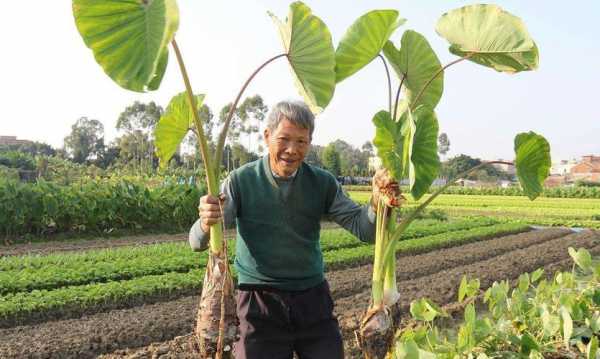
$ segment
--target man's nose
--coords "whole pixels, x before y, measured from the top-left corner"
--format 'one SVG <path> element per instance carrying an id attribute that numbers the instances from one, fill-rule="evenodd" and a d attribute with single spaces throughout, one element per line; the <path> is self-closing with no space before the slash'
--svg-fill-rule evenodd
<path id="1" fill-rule="evenodd" d="M 285 149 L 286 153 L 293 154 L 297 153 L 300 147 L 300 144 L 294 141 L 291 141 Z"/>

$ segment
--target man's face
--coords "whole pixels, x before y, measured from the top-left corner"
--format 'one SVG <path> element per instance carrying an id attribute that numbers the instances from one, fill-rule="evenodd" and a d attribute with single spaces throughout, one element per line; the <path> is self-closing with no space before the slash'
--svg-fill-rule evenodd
<path id="1" fill-rule="evenodd" d="M 271 170 L 279 176 L 285 177 L 289 177 L 298 169 L 305 157 L 310 147 L 310 143 L 311 139 L 309 130 L 296 125 L 284 117 L 280 122 L 277 128 L 272 132 L 268 127 L 264 132 L 264 136 L 269 152 L 269 157 Z"/>

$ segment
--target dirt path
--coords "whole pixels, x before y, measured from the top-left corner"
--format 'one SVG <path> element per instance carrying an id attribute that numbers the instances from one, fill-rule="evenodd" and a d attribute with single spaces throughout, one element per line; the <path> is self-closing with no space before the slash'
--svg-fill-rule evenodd
<path id="1" fill-rule="evenodd" d="M 189 296 L 172 301 L 100 313 L 77 319 L 53 321 L 31 326 L 14 327 L 0 330 L 0 357 L 71 357 L 86 358 L 112 352 L 113 356 L 150 357 L 154 354 L 162 353 L 168 357 L 169 340 L 192 331 L 198 296 Z M 401 258 L 402 265 L 398 272 L 402 297 L 401 306 L 405 313 L 411 300 L 425 295 L 442 305 L 454 301 L 459 281 L 463 274 L 480 278 L 483 287 L 489 286 L 494 280 L 511 279 L 526 271 L 531 271 L 542 266 L 555 269 L 561 266 L 569 266 L 567 246 L 593 248 L 593 253 L 600 253 L 600 234 L 589 232 L 568 235 L 564 230 L 550 229 L 505 237 L 432 252 L 416 256 Z M 368 303 L 369 293 L 370 265 L 327 273 L 332 288 L 338 315 L 343 328 L 347 353 L 351 357 L 356 352 L 351 334 Z M 148 346 L 152 341 L 158 343 Z M 141 347 L 137 349 L 122 349 Z"/>

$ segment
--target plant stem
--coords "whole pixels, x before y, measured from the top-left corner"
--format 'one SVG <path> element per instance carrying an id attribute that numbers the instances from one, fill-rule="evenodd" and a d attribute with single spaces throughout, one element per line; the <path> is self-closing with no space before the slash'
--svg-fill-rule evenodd
<path id="1" fill-rule="evenodd" d="M 385 205 L 381 199 L 379 199 L 377 204 L 376 233 L 374 263 L 372 281 L 372 307 L 378 307 L 383 304 L 384 280 L 383 260 L 385 247 L 385 235 L 386 220 Z"/>
<path id="2" fill-rule="evenodd" d="M 209 150 L 199 114 L 196 108 L 196 104 L 191 85 L 181 53 L 174 38 L 172 44 L 180 69 L 185 85 L 188 102 L 192 111 L 193 119 L 198 137 L 198 141 L 204 163 L 206 175 L 208 191 L 210 195 L 217 196 L 219 191 L 219 185 L 215 168 L 213 166 L 210 155 Z M 213 254 L 221 254 L 223 247 L 223 233 L 221 223 L 210 226 L 210 248 Z"/>
<path id="3" fill-rule="evenodd" d="M 216 149 L 215 161 L 217 168 L 220 168 L 220 164 L 221 162 L 224 145 L 230 123 L 238 103 L 243 93 L 253 78 L 267 65 L 277 59 L 289 55 L 286 53 L 280 54 L 271 58 L 266 61 L 255 70 L 246 81 L 238 93 L 227 115 L 223 128 L 220 133 L 218 143 Z"/>
<path id="4" fill-rule="evenodd" d="M 387 78 L 388 86 L 388 108 L 390 115 L 392 112 L 392 94 L 391 83 L 391 79 L 389 71 L 386 60 L 385 59 L 380 53 L 378 56 L 382 60 L 385 70 Z"/>
<path id="5" fill-rule="evenodd" d="M 514 163 L 506 161 L 486 161 L 488 162 L 483 162 L 476 166 L 460 173 L 431 195 L 421 204 L 398 224 L 396 230 L 392 233 L 391 238 L 388 242 L 385 251 L 383 262 L 390 261 L 390 257 L 395 256 L 395 247 L 402 234 L 414 219 L 438 196 L 447 188 L 456 182 L 458 179 L 466 176 L 472 172 L 486 165 L 497 164 L 501 164 L 514 165 Z M 373 268 L 374 272 L 377 268 Z M 378 269 L 382 270 L 383 268 Z"/>
<path id="6" fill-rule="evenodd" d="M 399 99 L 400 94 L 403 83 L 406 77 L 406 74 L 403 74 L 400 83 L 398 87 L 394 104 L 392 120 L 396 121 L 397 111 L 397 110 Z"/>
<path id="7" fill-rule="evenodd" d="M 414 110 L 414 104 L 417 104 L 420 99 L 433 80 L 451 66 L 460 62 L 468 59 L 474 55 L 474 53 L 468 53 L 467 55 L 451 62 L 447 64 L 443 67 L 438 70 L 427 82 L 420 91 L 413 102 L 413 107 L 412 105 L 411 110 Z"/>

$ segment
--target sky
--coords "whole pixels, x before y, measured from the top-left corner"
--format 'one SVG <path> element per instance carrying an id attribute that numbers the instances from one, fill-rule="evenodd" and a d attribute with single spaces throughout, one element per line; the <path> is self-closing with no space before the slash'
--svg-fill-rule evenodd
<path id="1" fill-rule="evenodd" d="M 447 133 L 451 143 L 448 157 L 463 153 L 483 159 L 513 159 L 513 137 L 520 132 L 533 130 L 545 136 L 550 143 L 553 161 L 600 153 L 600 98 L 598 88 L 600 81 L 600 1 L 584 0 L 568 3 L 556 0 L 500 1 L 494 2 L 523 20 L 540 50 L 540 65 L 537 71 L 509 75 L 465 61 L 446 71 L 444 94 L 436 110 L 442 131 Z M 0 58 L 0 135 L 12 135 L 61 147 L 74 122 L 83 115 L 103 122 L 107 143 L 119 135 L 115 128 L 119 113 L 135 101 L 155 102 L 166 108 L 171 97 L 185 89 L 173 55 L 171 56 L 161 88 L 154 92 L 142 94 L 123 90 L 104 74 L 76 31 L 69 0 L 10 1 L 0 13 L 0 30 L 3 48 Z M 176 37 L 184 57 L 194 91 L 206 94 L 205 102 L 217 114 L 221 107 L 233 100 L 246 78 L 267 59 L 283 52 L 278 33 L 266 11 L 271 11 L 283 20 L 287 16 L 289 3 L 284 1 L 232 0 L 211 1 L 179 0 L 180 24 Z M 339 138 L 359 147 L 374 136 L 373 115 L 388 105 L 385 71 L 379 59 L 337 86 L 332 102 L 317 118 L 313 143 L 324 145 Z M 329 26 L 335 46 L 355 19 L 372 9 L 397 9 L 407 21 L 391 38 L 398 44 L 404 30 L 413 29 L 425 35 L 443 64 L 457 58 L 448 51 L 448 43 L 434 32 L 435 24 L 444 12 L 474 2 L 421 0 L 392 1 L 388 0 L 345 1 L 306 0 L 306 4 Z M 286 99 L 299 99 L 287 62 L 282 58 L 266 67 L 249 86 L 244 95 L 260 94 L 269 106 Z"/>

